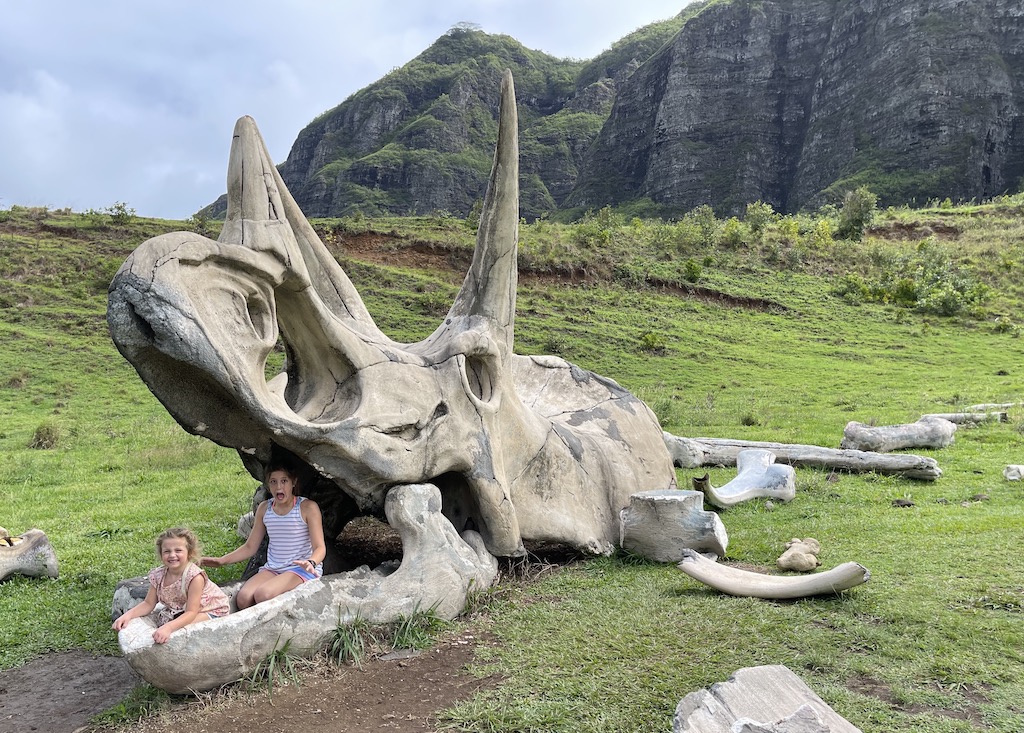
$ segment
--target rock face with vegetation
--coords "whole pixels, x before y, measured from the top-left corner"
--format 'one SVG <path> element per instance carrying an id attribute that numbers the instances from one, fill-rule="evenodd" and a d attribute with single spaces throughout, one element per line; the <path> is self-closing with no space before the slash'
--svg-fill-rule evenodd
<path id="1" fill-rule="evenodd" d="M 682 16 L 638 29 L 589 62 L 558 58 L 526 48 L 510 36 L 486 34 L 467 25 L 455 26 L 420 55 L 320 116 L 300 132 L 280 173 L 307 217 L 352 215 L 416 214 L 446 211 L 465 217 L 483 200 L 497 128 L 498 90 L 503 70 L 510 67 L 516 79 L 521 127 L 521 204 L 524 216 L 531 219 L 559 207 L 574 187 L 586 153 L 608 115 L 618 85 L 682 26 Z M 223 214 L 227 202 L 223 196 L 211 213 Z"/>
<path id="2" fill-rule="evenodd" d="M 1024 117 L 1021 112 L 1024 75 L 1024 7 L 1012 0 L 789 0 L 763 1 L 714 2 L 690 19 L 676 36 L 622 85 L 610 116 L 590 152 L 571 204 L 594 207 L 646 198 L 669 210 L 687 210 L 705 202 L 733 214 L 751 201 L 762 200 L 785 212 L 823 204 L 858 186 L 868 185 L 886 204 L 949 197 L 956 199 L 985 198 L 1019 188 L 1024 166 Z"/>
<path id="3" fill-rule="evenodd" d="M 721 213 L 739 213 L 748 202 L 765 201 L 781 212 L 835 202 L 846 192 L 867 185 L 884 204 L 982 198 L 1018 190 L 1024 170 L 1024 8 L 1013 0 L 718 0 L 689 4 L 677 17 L 636 30 L 590 62 L 557 58 L 526 48 L 508 36 L 489 35 L 465 24 L 453 28 L 419 56 L 320 116 L 301 131 L 280 171 L 304 212 L 312 217 L 446 212 L 468 216 L 483 198 L 497 118 L 496 90 L 502 69 L 511 68 L 517 80 L 522 128 L 522 214 L 529 220 L 548 212 L 630 204 L 640 214 L 677 215 L 707 203 Z"/>

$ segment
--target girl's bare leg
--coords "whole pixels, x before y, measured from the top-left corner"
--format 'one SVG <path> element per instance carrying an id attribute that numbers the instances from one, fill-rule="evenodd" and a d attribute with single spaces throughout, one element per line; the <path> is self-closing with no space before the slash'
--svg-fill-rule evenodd
<path id="1" fill-rule="evenodd" d="M 297 587 L 303 583 L 303 578 L 296 574 L 291 572 L 284 572 L 260 584 L 254 591 L 254 602 L 259 603 L 268 600 Z"/>
<path id="2" fill-rule="evenodd" d="M 261 598 L 257 599 L 258 590 L 265 584 L 272 581 L 280 576 L 266 570 L 260 570 L 258 573 L 245 582 L 236 595 L 236 603 L 239 610 L 247 608 L 266 598 Z M 289 576 L 294 574 L 287 573 Z"/>

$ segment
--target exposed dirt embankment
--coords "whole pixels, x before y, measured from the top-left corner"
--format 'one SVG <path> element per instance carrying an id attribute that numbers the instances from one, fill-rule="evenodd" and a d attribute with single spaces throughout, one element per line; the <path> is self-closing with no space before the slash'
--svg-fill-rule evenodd
<path id="1" fill-rule="evenodd" d="M 409 239 L 401 236 L 375 232 L 327 236 L 328 247 L 336 257 L 346 257 L 365 262 L 389 266 L 447 272 L 460 276 L 466 272 L 471 262 L 472 253 L 468 250 L 451 248 L 444 245 Z M 695 284 L 673 282 L 649 277 L 647 285 L 668 294 L 732 307 L 771 312 L 785 312 L 789 309 L 780 303 L 768 299 L 730 294 Z M 599 283 L 601 279 L 583 267 L 566 267 L 536 271 L 521 265 L 519 275 L 521 282 L 548 282 L 561 284 L 578 285 Z"/>

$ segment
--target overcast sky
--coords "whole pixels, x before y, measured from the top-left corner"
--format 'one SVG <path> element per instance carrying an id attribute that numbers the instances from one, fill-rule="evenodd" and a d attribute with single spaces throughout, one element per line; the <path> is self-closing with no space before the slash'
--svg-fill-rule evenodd
<path id="1" fill-rule="evenodd" d="M 15 205 L 105 209 L 120 200 L 144 216 L 185 219 L 223 193 L 233 121 L 247 113 L 255 118 L 276 164 L 284 161 L 299 131 L 312 119 L 419 54 L 458 22 L 478 23 L 485 32 L 511 35 L 528 47 L 560 57 L 590 59 L 636 28 L 676 15 L 691 0 L 281 0 L 95 0 L 0 0 L 0 210 Z"/>

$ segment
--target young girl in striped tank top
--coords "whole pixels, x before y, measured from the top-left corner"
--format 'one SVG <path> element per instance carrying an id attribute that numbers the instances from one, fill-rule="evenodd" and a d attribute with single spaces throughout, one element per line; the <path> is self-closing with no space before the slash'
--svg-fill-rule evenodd
<path id="1" fill-rule="evenodd" d="M 267 469 L 266 485 L 272 498 L 262 502 L 256 510 L 253 528 L 244 545 L 221 557 L 202 557 L 202 566 L 218 567 L 248 559 L 257 552 L 265 536 L 269 537 L 267 563 L 237 591 L 236 600 L 238 608 L 243 609 L 281 594 L 322 575 L 322 563 L 326 553 L 321 512 L 315 500 L 297 496 L 297 473 L 289 466 L 272 464 Z"/>

